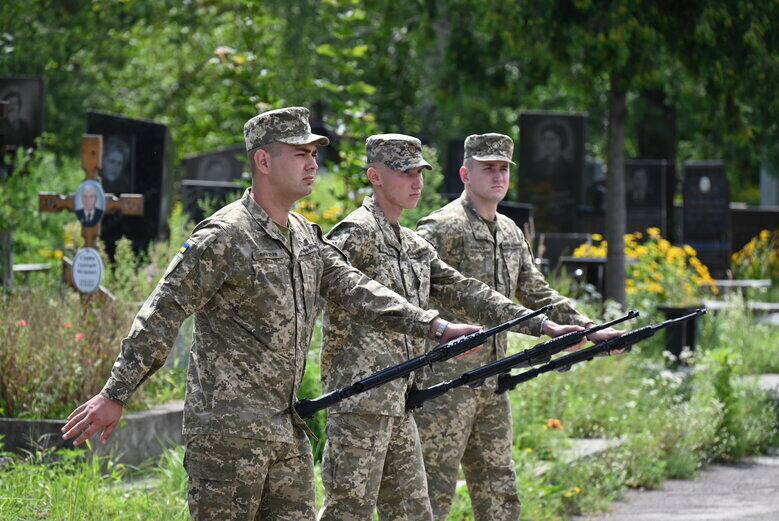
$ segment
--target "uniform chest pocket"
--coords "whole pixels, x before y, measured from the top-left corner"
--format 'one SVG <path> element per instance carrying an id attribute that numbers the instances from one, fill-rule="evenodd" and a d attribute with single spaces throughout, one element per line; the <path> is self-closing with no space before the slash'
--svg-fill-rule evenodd
<path id="1" fill-rule="evenodd" d="M 522 244 L 515 242 L 506 242 L 501 245 L 501 254 L 504 272 L 506 277 L 506 280 L 510 282 L 510 289 L 511 293 L 515 289 L 520 269 L 523 261 L 522 256 Z"/>
<path id="2" fill-rule="evenodd" d="M 298 258 L 302 280 L 304 302 L 307 316 L 312 320 L 318 312 L 318 304 L 323 267 L 323 262 L 317 251 L 311 250 L 307 252 L 304 250 Z"/>

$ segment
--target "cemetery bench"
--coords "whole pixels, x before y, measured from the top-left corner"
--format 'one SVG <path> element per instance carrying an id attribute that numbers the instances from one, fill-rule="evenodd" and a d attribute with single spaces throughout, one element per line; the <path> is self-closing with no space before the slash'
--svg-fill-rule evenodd
<path id="1" fill-rule="evenodd" d="M 14 273 L 21 273 L 23 282 L 26 285 L 28 282 L 29 274 L 33 272 L 42 272 L 47 271 L 52 268 L 49 264 L 45 263 L 29 263 L 27 264 L 14 264 L 12 268 Z"/>
<path id="2" fill-rule="evenodd" d="M 770 279 L 751 279 L 733 280 L 726 279 L 722 280 L 715 280 L 717 287 L 722 290 L 722 296 L 727 295 L 732 290 L 741 290 L 742 294 L 746 293 L 747 290 L 754 289 L 766 289 L 771 287 L 772 283 Z"/>
<path id="3" fill-rule="evenodd" d="M 742 304 L 749 310 L 756 313 L 779 313 L 779 302 L 761 302 L 747 301 Z M 717 300 L 704 300 L 704 306 L 708 309 L 713 311 L 729 309 L 740 305 L 732 302 Z"/>

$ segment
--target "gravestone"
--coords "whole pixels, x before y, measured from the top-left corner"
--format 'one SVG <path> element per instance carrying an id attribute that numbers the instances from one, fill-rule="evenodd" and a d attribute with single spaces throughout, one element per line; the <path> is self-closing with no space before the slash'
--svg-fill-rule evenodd
<path id="1" fill-rule="evenodd" d="M 585 157 L 585 114 L 530 111 L 520 113 L 519 171 L 516 200 L 533 204 L 534 208 L 536 229 L 540 232 L 570 232 L 578 229 L 577 204 L 581 196 Z"/>
<path id="2" fill-rule="evenodd" d="M 108 215 L 103 218 L 101 235 L 109 255 L 113 255 L 116 241 L 124 236 L 131 240 L 136 251 L 145 250 L 151 241 L 165 236 L 167 232 L 167 223 L 171 202 L 171 193 L 173 146 L 168 127 L 162 123 L 89 110 L 87 114 L 87 129 L 90 134 L 103 134 L 104 150 L 101 174 L 103 185 L 106 191 L 118 194 L 130 192 L 142 194 L 144 198 L 144 216 Z"/>
<path id="3" fill-rule="evenodd" d="M 500 201 L 498 205 L 497 211 L 502 214 L 508 217 L 524 232 L 526 229 L 526 225 L 533 229 L 534 225 L 533 209 L 532 205 L 524 203 L 520 203 L 509 201 Z"/>
<path id="4" fill-rule="evenodd" d="M 560 258 L 566 256 L 571 256 L 573 252 L 576 248 L 590 239 L 590 234 L 586 233 L 537 233 L 534 249 L 534 255 L 541 258 L 548 259 L 550 268 L 553 269 L 558 266 Z"/>
<path id="5" fill-rule="evenodd" d="M 463 164 L 464 152 L 464 142 L 465 138 L 456 138 L 447 140 L 447 148 L 443 187 L 443 196 L 450 200 L 459 197 L 465 187 L 460 179 L 459 170 Z"/>
<path id="6" fill-rule="evenodd" d="M 779 206 L 771 206 L 749 207 L 745 205 L 737 203 L 731 203 L 730 211 L 731 249 L 732 253 L 741 250 L 750 240 L 756 236 L 763 230 L 779 230 Z"/>
<path id="7" fill-rule="evenodd" d="M 594 158 L 586 157 L 582 182 L 580 187 L 578 203 L 578 215 L 582 218 L 577 231 L 603 234 L 605 230 L 605 204 L 606 182 L 605 168 L 604 163 Z"/>
<path id="8" fill-rule="evenodd" d="M 627 216 L 626 233 L 642 232 L 651 227 L 658 227 L 664 236 L 669 237 L 666 200 L 667 160 L 630 159 L 625 161 L 626 189 L 626 210 Z"/>
<path id="9" fill-rule="evenodd" d="M 730 223 L 730 198 L 729 185 L 723 161 L 697 161 L 684 163 L 683 200 L 683 231 L 682 242 L 691 246 L 698 252 L 698 257 L 709 269 L 714 278 L 725 278 L 730 265 L 730 241 L 729 237 Z"/>
<path id="10" fill-rule="evenodd" d="M 205 218 L 204 210 L 201 204 L 206 203 L 212 210 L 216 210 L 237 199 L 240 197 L 244 189 L 242 185 L 236 182 L 212 181 L 205 181 L 185 179 L 181 181 L 182 203 L 184 210 L 191 218 L 195 222 L 199 222 Z"/>
<path id="11" fill-rule="evenodd" d="M 761 165 L 760 172 L 760 185 L 761 197 L 760 202 L 761 206 L 779 206 L 779 170 L 765 158 Z"/>
<path id="12" fill-rule="evenodd" d="M 11 146 L 32 147 L 36 138 L 42 134 L 44 126 L 45 100 L 45 90 L 43 78 L 30 76 L 10 77 L 0 77 L 0 101 L 8 102 L 8 113 L 3 123 L 5 130 L 5 146 Z"/>
<path id="13" fill-rule="evenodd" d="M 194 221 L 198 222 L 205 217 L 203 210 L 198 202 L 207 201 L 210 206 L 216 210 L 232 200 L 236 192 L 240 194 L 244 187 L 236 181 L 245 177 L 250 179 L 248 160 L 244 145 L 236 145 L 216 150 L 200 153 L 186 157 L 184 161 L 186 176 L 181 185 L 182 202 L 185 212 L 189 214 Z"/>

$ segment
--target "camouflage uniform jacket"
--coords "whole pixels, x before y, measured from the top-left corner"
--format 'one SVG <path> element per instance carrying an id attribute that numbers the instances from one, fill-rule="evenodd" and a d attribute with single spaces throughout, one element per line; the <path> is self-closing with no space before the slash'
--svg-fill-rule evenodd
<path id="1" fill-rule="evenodd" d="M 493 325 L 529 312 L 475 279 L 466 278 L 440 259 L 431 245 L 410 229 L 390 224 L 370 195 L 363 204 L 330 231 L 327 237 L 346 252 L 351 263 L 370 277 L 404 296 L 413 304 L 425 309 L 430 301 L 476 323 Z M 321 363 L 324 388 L 328 392 L 350 384 L 373 373 L 424 353 L 428 347 L 424 339 L 411 338 L 410 334 L 381 332 L 369 326 L 355 323 L 340 304 L 327 305 Z M 415 378 L 413 374 L 407 379 L 401 379 L 353 397 L 332 408 L 331 412 L 358 412 L 399 416 L 404 414 L 405 392 Z M 539 334 L 540 318 L 526 322 L 523 331 L 532 334 Z"/>
<path id="2" fill-rule="evenodd" d="M 550 304 L 556 305 L 548 314 L 551 319 L 560 324 L 586 325 L 591 320 L 577 312 L 569 300 L 551 288 L 535 265 L 529 246 L 522 232 L 511 219 L 501 214 L 497 213 L 497 230 L 494 238 L 487 225 L 474 209 L 468 196 L 464 191 L 461 197 L 421 219 L 418 224 L 417 232 L 434 246 L 443 260 L 467 276 L 476 278 L 507 297 L 516 298 L 524 305 L 534 309 Z M 432 373 L 426 369 L 422 374 L 425 387 L 458 376 L 469 369 L 506 356 L 507 344 L 507 333 L 501 333 L 493 338 L 486 347 L 476 354 L 460 360 L 454 360 L 441 364 L 442 368 Z M 453 320 L 461 317 L 455 310 L 447 309 L 441 313 L 443 317 Z M 485 389 L 494 389 L 494 382 L 489 382 Z"/>
<path id="3" fill-rule="evenodd" d="M 215 434 L 274 441 L 293 441 L 293 424 L 303 425 L 291 408 L 304 372 L 305 362 L 320 296 L 351 309 L 354 316 L 382 327 L 424 337 L 437 313 L 419 309 L 350 266 L 342 252 L 323 239 L 319 227 L 294 212 L 289 214 L 292 247 L 247 189 L 242 199 L 230 204 L 199 224 L 183 248 L 137 315 L 101 394 L 124 404 L 142 382 L 163 365 L 182 320 L 195 313 L 194 341 L 190 352 L 183 434 Z"/>

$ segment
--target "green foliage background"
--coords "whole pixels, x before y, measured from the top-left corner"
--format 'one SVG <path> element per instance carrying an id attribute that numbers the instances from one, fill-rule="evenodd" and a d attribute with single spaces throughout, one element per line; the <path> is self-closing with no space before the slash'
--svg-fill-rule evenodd
<path id="1" fill-rule="evenodd" d="M 605 142 L 606 93 L 612 77 L 628 88 L 628 153 L 638 153 L 637 135 L 647 110 L 641 90 L 659 89 L 677 114 L 679 160 L 722 157 L 727 161 L 735 198 L 755 203 L 760 158 L 778 156 L 775 141 L 779 111 L 779 46 L 774 25 L 779 16 L 778 4 L 770 0 L 663 2 L 566 0 L 505 2 L 494 0 L 297 0 L 186 0 L 8 0 L 0 6 L 0 68 L 4 74 L 43 74 L 47 87 L 47 147 L 66 156 L 76 156 L 86 108 L 156 119 L 170 125 L 179 156 L 241 141 L 242 123 L 261 110 L 288 104 L 322 105 L 324 121 L 345 137 L 343 175 L 358 185 L 360 149 L 365 136 L 372 131 L 401 131 L 418 135 L 442 151 L 445 140 L 474 132 L 501 131 L 518 138 L 517 117 L 522 109 L 574 110 L 588 112 L 588 154 L 602 158 Z"/>

